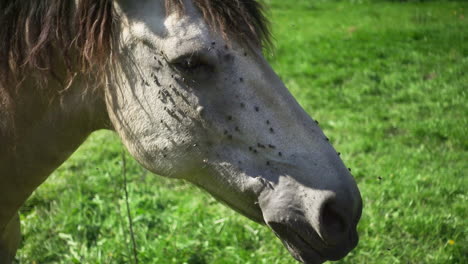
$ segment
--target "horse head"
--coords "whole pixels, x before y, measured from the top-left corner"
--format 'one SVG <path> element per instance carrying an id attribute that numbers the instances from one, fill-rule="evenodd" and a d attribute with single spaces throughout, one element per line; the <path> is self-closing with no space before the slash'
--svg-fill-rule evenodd
<path id="1" fill-rule="evenodd" d="M 358 188 L 352 176 L 318 125 L 299 105 L 262 55 L 262 41 L 269 35 L 259 3 L 252 1 L 161 1 L 153 0 L 141 1 L 119 0 L 114 4 L 118 15 L 118 33 L 114 55 L 118 59 L 109 71 L 106 83 L 106 103 L 113 126 L 132 155 L 147 169 L 160 175 L 187 180 L 207 191 L 216 198 L 252 220 L 269 226 L 296 259 L 306 263 L 321 263 L 326 260 L 339 260 L 356 246 L 358 239 L 356 227 L 361 215 L 362 203 Z"/>

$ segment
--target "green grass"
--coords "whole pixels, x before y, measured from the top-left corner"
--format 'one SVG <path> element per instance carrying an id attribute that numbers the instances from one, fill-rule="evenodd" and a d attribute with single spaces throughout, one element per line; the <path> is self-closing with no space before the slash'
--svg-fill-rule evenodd
<path id="1" fill-rule="evenodd" d="M 468 3 L 464 1 L 322 1 L 298 0 L 294 1 L 272 0 L 266 1 L 272 8 L 270 14 L 276 39 L 276 48 L 268 56 L 272 65 L 301 104 L 320 124 L 353 172 L 362 193 L 365 207 L 359 229 L 361 240 L 357 249 L 339 263 L 468 263 L 468 164 L 468 107 L 466 94 L 468 90 Z M 17 257 L 21 263 L 131 263 L 131 249 L 122 182 L 122 147 L 117 137 L 109 132 L 97 132 L 79 150 L 36 191 L 23 208 L 21 216 L 24 241 Z M 131 209 L 133 214 L 140 263 L 295 263 L 274 235 L 264 227 L 253 223 L 216 202 L 213 198 L 188 184 L 151 175 L 127 157 Z"/>

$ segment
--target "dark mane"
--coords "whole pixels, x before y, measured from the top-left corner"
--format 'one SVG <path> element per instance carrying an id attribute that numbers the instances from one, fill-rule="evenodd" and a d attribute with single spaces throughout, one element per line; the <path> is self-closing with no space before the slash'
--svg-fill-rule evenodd
<path id="1" fill-rule="evenodd" d="M 229 38 L 234 38 L 239 40 L 243 43 L 249 43 L 260 46 L 269 46 L 271 38 L 269 28 L 269 22 L 264 14 L 264 6 L 255 0 L 194 0 L 195 5 L 200 9 L 206 22 L 211 26 L 213 30 L 221 32 L 227 40 Z"/>
<path id="2" fill-rule="evenodd" d="M 77 72 L 89 73 L 93 69 L 103 69 L 109 60 L 114 32 L 113 19 L 113 9 L 112 0 L 80 0 L 77 7 L 72 0 L 2 0 L 0 4 L 0 23 L 3 27 L 0 31 L 0 88 L 8 90 L 11 95 L 26 74 L 35 74 L 39 77 L 48 75 L 57 76 L 56 70 L 52 68 L 53 62 L 59 61 L 64 64 L 69 79 Z"/>
<path id="3" fill-rule="evenodd" d="M 0 92 L 2 104 L 7 101 L 6 96 L 12 96 L 25 73 L 40 76 L 59 76 L 51 66 L 58 60 L 62 61 L 67 74 L 67 81 L 71 80 L 76 73 L 89 74 L 102 73 L 112 58 L 113 43 L 116 33 L 116 17 L 113 6 L 113 0 L 80 0 L 77 7 L 73 0 L 1 0 L 0 5 L 0 23 L 2 27 L 0 31 Z M 255 0 L 194 0 L 194 4 L 198 7 L 206 21 L 212 29 L 222 34 L 226 39 L 235 38 L 242 42 L 257 45 L 269 44 L 270 36 L 267 20 L 264 15 L 262 5 Z M 184 12 L 184 7 L 181 0 L 165 0 L 166 6 L 169 11 Z"/>

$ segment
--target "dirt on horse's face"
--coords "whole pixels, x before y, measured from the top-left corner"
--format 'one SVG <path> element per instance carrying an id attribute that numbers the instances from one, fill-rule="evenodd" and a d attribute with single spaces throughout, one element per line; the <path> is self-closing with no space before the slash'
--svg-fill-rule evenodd
<path id="1" fill-rule="evenodd" d="M 107 81 L 106 97 L 109 113 L 114 126 L 132 155 L 150 171 L 165 176 L 185 179 L 199 186 L 234 209 L 253 220 L 268 225 L 282 241 L 295 258 L 308 264 L 343 258 L 357 243 L 356 227 L 361 213 L 361 198 L 356 183 L 319 127 L 298 104 L 262 56 L 260 47 L 246 46 L 233 39 L 228 40 L 208 26 L 198 9 L 187 1 L 183 14 L 172 13 L 167 15 L 163 1 L 121 1 L 117 8 L 122 21 L 119 40 L 119 64 L 115 66 Z"/>

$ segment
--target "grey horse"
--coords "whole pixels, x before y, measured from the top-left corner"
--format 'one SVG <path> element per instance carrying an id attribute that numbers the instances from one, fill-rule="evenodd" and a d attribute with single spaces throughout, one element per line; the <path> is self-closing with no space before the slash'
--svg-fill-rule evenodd
<path id="1" fill-rule="evenodd" d="M 294 258 L 305 263 L 318 263 L 344 258 L 358 243 L 356 227 L 361 215 L 362 201 L 355 181 L 319 127 L 297 103 L 262 55 L 262 48 L 269 40 L 268 22 L 264 17 L 261 4 L 253 0 L 43 0 L 3 0 L 0 4 L 0 182 L 0 263 L 9 263 L 13 260 L 20 241 L 18 210 L 35 189 L 82 144 L 89 134 L 98 129 L 109 129 L 115 131 L 133 157 L 149 171 L 163 176 L 184 179 L 206 190 L 215 197 L 252 220 L 267 225 L 278 236 Z"/>

